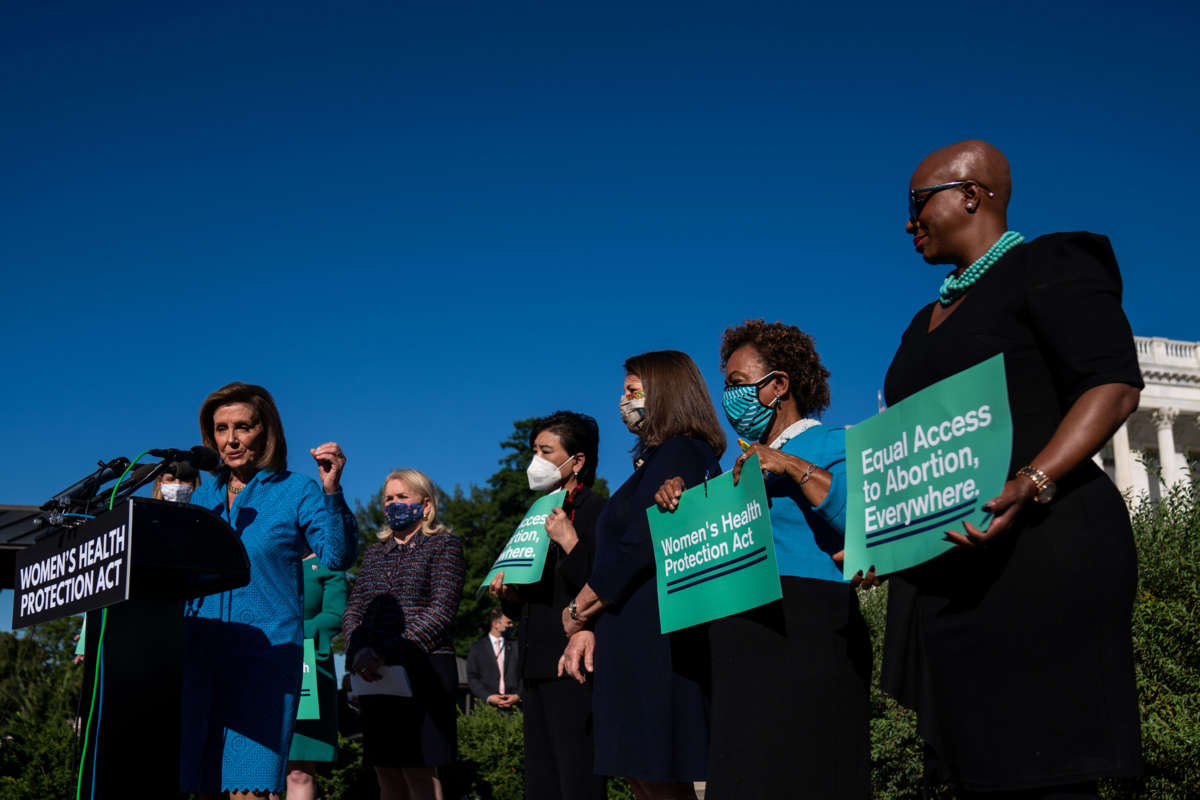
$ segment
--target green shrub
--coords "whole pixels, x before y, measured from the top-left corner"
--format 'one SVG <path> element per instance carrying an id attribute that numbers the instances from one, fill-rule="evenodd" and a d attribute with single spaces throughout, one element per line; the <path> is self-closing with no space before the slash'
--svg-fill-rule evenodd
<path id="1" fill-rule="evenodd" d="M 335 800 L 351 800 L 357 798 L 378 796 L 378 783 L 373 770 L 363 768 L 363 751 L 361 739 L 349 740 L 339 734 L 337 757 L 332 765 L 319 764 L 316 779 L 319 797 Z"/>
<path id="2" fill-rule="evenodd" d="M 859 590 L 860 605 L 871 636 L 873 657 L 872 679 L 870 692 L 871 712 L 870 732 L 871 742 L 871 766 L 873 797 L 883 800 L 918 800 L 922 799 L 923 743 L 917 732 L 916 714 L 903 707 L 879 688 L 882 657 L 882 646 L 886 617 L 888 588 L 886 582 L 882 587 L 872 590 Z"/>
<path id="3" fill-rule="evenodd" d="M 458 718 L 458 758 L 455 769 L 458 785 L 471 796 L 484 800 L 521 800 L 524 796 L 524 749 L 521 711 L 502 712 L 491 706 L 484 705 L 468 714 L 460 714 Z"/>
<path id="4" fill-rule="evenodd" d="M 1141 712 L 1141 729 L 1145 776 L 1137 781 L 1102 781 L 1101 796 L 1107 800 L 1181 800 L 1200 797 L 1200 496 L 1195 485 L 1179 485 L 1158 503 L 1143 497 L 1137 505 L 1132 520 L 1139 562 L 1139 583 L 1133 612 L 1132 635 Z M 871 633 L 875 661 L 872 688 L 871 752 L 873 789 L 876 800 L 911 800 L 921 797 L 922 743 L 916 731 L 915 715 L 881 692 L 878 687 L 886 604 L 886 587 L 860 594 L 860 602 Z M 933 796 L 948 796 L 946 787 L 932 787 Z"/>
<path id="5" fill-rule="evenodd" d="M 520 711 L 505 714 L 490 706 L 483 706 L 467 714 L 460 714 L 458 720 L 458 759 L 451 775 L 447 774 L 447 783 L 453 783 L 457 791 L 474 800 L 521 800 L 524 796 L 524 774 L 523 719 Z M 611 779 L 608 784 L 608 800 L 633 800 L 633 793 L 625 780 Z"/>
<path id="6" fill-rule="evenodd" d="M 1141 726 L 1145 776 L 1138 782 L 1106 782 L 1104 796 L 1115 800 L 1129 798 L 1179 799 L 1200 797 L 1200 537 L 1200 505 L 1196 485 L 1180 484 L 1157 503 L 1143 498 L 1136 508 L 1133 523 L 1139 562 L 1139 577 L 1132 624 L 1135 661 L 1141 711 Z"/>

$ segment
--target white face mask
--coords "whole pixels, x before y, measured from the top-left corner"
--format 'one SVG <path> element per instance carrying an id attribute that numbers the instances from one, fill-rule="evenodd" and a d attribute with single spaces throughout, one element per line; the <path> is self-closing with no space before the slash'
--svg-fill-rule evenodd
<path id="1" fill-rule="evenodd" d="M 193 492 L 193 487 L 186 483 L 163 483 L 160 487 L 164 500 L 176 503 L 187 503 Z"/>
<path id="2" fill-rule="evenodd" d="M 562 480 L 559 470 L 574 458 L 574 455 L 569 457 L 557 466 L 548 460 L 539 455 L 535 455 L 527 470 L 527 476 L 530 489 L 534 491 L 545 491 L 555 488 Z"/>

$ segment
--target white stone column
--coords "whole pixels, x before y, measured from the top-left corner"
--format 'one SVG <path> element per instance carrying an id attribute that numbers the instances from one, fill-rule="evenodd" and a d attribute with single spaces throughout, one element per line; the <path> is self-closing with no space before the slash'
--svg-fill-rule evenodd
<path id="1" fill-rule="evenodd" d="M 1118 428 L 1112 439 L 1114 459 L 1115 482 L 1119 491 L 1132 495 L 1134 491 L 1134 462 L 1129 440 L 1127 421 Z"/>
<path id="2" fill-rule="evenodd" d="M 1179 480 L 1178 459 L 1175 450 L 1173 431 L 1173 423 L 1178 414 L 1178 410 L 1171 407 L 1155 409 L 1153 419 L 1156 428 L 1159 453 L 1159 461 L 1162 472 L 1162 478 L 1166 488 L 1173 486 Z"/>

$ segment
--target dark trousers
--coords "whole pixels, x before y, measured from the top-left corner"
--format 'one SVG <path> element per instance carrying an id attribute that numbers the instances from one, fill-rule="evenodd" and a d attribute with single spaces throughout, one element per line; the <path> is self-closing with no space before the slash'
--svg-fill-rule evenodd
<path id="1" fill-rule="evenodd" d="M 541 680 L 526 678 L 523 687 L 526 800 L 605 800 L 607 779 L 593 774 L 593 745 L 591 687 L 568 678 Z"/>

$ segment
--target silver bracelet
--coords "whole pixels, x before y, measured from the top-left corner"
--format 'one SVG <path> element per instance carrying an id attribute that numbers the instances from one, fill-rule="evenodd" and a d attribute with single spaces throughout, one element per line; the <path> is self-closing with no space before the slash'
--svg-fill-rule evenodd
<path id="1" fill-rule="evenodd" d="M 798 485 L 802 487 L 809 479 L 816 466 L 813 462 L 809 462 L 809 466 L 799 479 Z"/>

